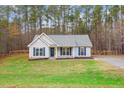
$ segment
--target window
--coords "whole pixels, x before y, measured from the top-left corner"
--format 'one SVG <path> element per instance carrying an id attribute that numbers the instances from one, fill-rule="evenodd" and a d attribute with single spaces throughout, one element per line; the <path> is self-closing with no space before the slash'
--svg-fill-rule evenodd
<path id="1" fill-rule="evenodd" d="M 42 53 L 43 49 L 41 47 L 40 50 L 40 56 L 44 55 Z"/>
<path id="2" fill-rule="evenodd" d="M 86 47 L 79 47 L 78 50 L 78 55 L 86 55 Z"/>
<path id="3" fill-rule="evenodd" d="M 62 48 L 62 55 L 65 55 L 65 50 L 66 52 L 65 48 Z"/>
<path id="4" fill-rule="evenodd" d="M 66 50 L 68 56 L 69 54 L 70 56 L 70 49 L 67 48 L 67 52 Z"/>
<path id="5" fill-rule="evenodd" d="M 60 49 L 60 55 L 62 55 L 62 46 Z"/>
<path id="6" fill-rule="evenodd" d="M 40 56 L 45 56 L 45 48 L 40 48 Z"/>
<path id="7" fill-rule="evenodd" d="M 65 55 L 71 55 L 72 53 L 71 54 L 72 50 L 71 52 L 72 48 L 62 48 L 61 46 L 60 51 L 60 55 L 64 56 Z"/>
<path id="8" fill-rule="evenodd" d="M 33 48 L 33 56 L 45 56 L 45 48 Z"/>
<path id="9" fill-rule="evenodd" d="M 39 56 L 39 50 L 40 49 L 36 48 L 36 56 Z"/>

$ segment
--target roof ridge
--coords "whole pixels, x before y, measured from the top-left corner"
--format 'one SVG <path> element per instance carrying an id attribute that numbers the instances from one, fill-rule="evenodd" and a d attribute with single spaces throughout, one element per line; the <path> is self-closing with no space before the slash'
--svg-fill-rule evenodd
<path id="1" fill-rule="evenodd" d="M 59 36 L 61 34 L 56 34 Z M 74 35 L 69 35 L 72 36 L 76 36 Z M 84 35 L 89 35 L 87 34 L 86 34 Z M 48 36 L 49 36 L 49 35 L 48 34 Z M 64 35 L 63 34 L 63 36 L 64 36 Z M 66 35 L 65 34 L 65 36 L 66 36 Z M 79 36 L 80 36 L 80 35 L 79 34 Z"/>
<path id="2" fill-rule="evenodd" d="M 46 35 L 51 39 L 57 44 L 60 46 L 88 46 L 92 47 L 92 44 L 88 34 L 80 35 L 63 35 L 60 34 L 56 35 Z M 39 35 L 34 35 L 37 37 L 39 37 Z"/>

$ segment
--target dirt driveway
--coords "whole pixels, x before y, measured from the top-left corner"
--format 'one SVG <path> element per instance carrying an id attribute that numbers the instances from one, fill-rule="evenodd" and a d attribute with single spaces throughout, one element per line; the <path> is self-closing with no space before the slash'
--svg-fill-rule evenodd
<path id="1" fill-rule="evenodd" d="M 115 66 L 118 66 L 120 68 L 124 68 L 124 55 L 122 56 L 94 56 L 94 59 L 97 60 L 103 60 L 101 61 L 106 62 Z"/>

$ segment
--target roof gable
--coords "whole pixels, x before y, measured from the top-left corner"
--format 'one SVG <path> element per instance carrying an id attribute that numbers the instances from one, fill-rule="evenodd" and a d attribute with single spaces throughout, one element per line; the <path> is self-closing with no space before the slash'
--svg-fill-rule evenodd
<path id="1" fill-rule="evenodd" d="M 37 39 L 32 41 L 28 46 L 29 47 L 37 43 L 41 43 L 42 42 L 43 43 L 47 46 L 49 46 L 49 44 L 45 41 L 38 37 Z M 39 40 L 40 42 L 38 42 Z"/>
<path id="2" fill-rule="evenodd" d="M 35 35 L 35 38 L 34 36 L 33 41 L 27 46 L 29 47 L 35 42 L 39 39 L 43 42 L 47 44 L 48 46 L 52 45 L 56 45 L 56 43 L 44 33 L 40 34 L 42 35 Z M 43 38 L 44 37 L 46 38 Z"/>

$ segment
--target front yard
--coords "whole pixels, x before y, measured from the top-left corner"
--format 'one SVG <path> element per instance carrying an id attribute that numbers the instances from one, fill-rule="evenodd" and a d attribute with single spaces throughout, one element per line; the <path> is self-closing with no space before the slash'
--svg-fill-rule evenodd
<path id="1" fill-rule="evenodd" d="M 120 69 L 109 64 L 92 60 L 73 59 L 63 60 L 38 60 L 28 61 L 28 56 L 23 54 L 18 54 L 20 55 L 13 55 L 9 57 L 1 58 L 0 61 L 0 87 L 124 87 L 124 69 Z"/>

